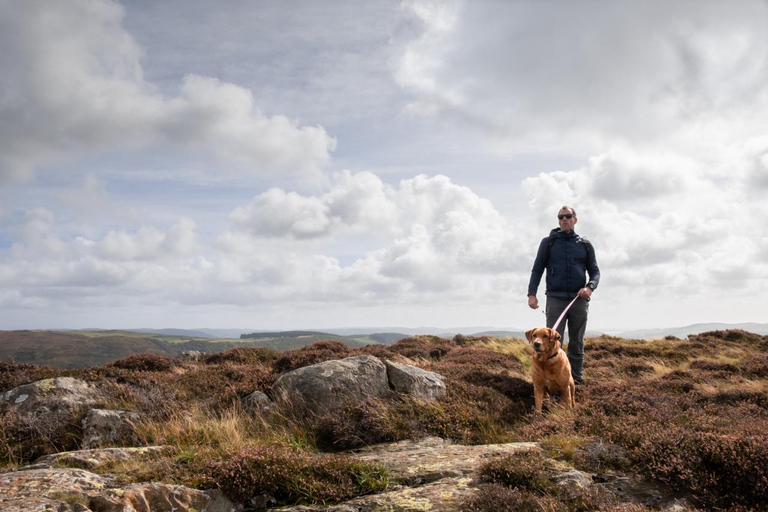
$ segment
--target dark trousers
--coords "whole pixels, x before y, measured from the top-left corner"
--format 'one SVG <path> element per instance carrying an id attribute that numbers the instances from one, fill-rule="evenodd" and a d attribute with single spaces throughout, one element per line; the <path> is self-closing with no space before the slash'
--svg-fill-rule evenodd
<path id="1" fill-rule="evenodd" d="M 561 322 L 557 329 L 564 341 L 567 323 L 568 333 L 567 355 L 571 366 L 571 372 L 575 382 L 581 383 L 584 357 L 584 338 L 588 317 L 589 301 L 580 297 L 570 308 Z M 547 297 L 546 312 L 547 326 L 552 328 L 561 314 L 573 299 L 553 297 Z"/>

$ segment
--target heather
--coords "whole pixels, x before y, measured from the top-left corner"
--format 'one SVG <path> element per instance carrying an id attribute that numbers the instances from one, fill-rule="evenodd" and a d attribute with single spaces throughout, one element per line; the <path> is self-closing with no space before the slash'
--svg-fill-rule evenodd
<path id="1" fill-rule="evenodd" d="M 336 341 L 322 341 L 280 353 L 264 348 L 239 348 L 207 355 L 197 363 L 157 354 L 134 354 L 98 367 L 75 371 L 25 364 L 1 363 L 0 376 L 1 391 L 44 378 L 68 375 L 96 384 L 103 393 L 101 407 L 137 411 L 143 419 L 137 426 L 138 444 L 168 446 L 161 455 L 138 463 L 114 463 L 101 468 L 128 482 L 159 480 L 202 488 L 218 488 L 237 502 L 254 503 L 267 494 L 275 505 L 340 502 L 359 495 L 378 492 L 392 485 L 384 468 L 359 462 L 349 451 L 379 443 L 438 436 L 468 445 L 526 441 L 540 442 L 543 453 L 493 458 L 483 465 L 478 477 L 483 483 L 464 505 L 466 510 L 646 510 L 593 488 L 553 484 L 553 475 L 565 465 L 596 475 L 635 471 L 667 487 L 702 510 L 762 510 L 768 499 L 768 355 L 768 338 L 743 331 L 712 331 L 685 339 L 629 340 L 606 336 L 586 339 L 585 385 L 577 387 L 575 411 L 567 411 L 554 399 L 545 400 L 544 415 L 534 415 L 527 344 L 521 339 L 415 336 L 389 346 L 373 345 L 354 350 Z M 248 410 L 245 398 L 256 390 L 270 397 L 272 384 L 284 373 L 316 363 L 363 354 L 411 364 L 444 376 L 447 394 L 432 403 L 395 393 L 389 397 L 352 403 L 337 413 L 317 416 L 297 415 L 284 406 L 262 411 Z M 77 427 L 84 412 L 74 409 L 66 429 L 23 420 L 6 406 L 0 409 L 0 459 L 6 468 L 28 463 L 40 455 L 79 447 Z"/>

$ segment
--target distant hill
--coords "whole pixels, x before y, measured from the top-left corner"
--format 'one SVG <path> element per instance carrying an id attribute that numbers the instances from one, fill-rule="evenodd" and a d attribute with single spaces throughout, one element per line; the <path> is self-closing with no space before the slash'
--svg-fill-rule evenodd
<path id="1" fill-rule="evenodd" d="M 499 338 L 516 338 L 525 339 L 525 332 L 519 331 L 491 330 L 493 331 L 484 331 L 471 334 L 471 336 L 477 337 L 486 336 L 494 337 Z"/>
<path id="2" fill-rule="evenodd" d="M 83 368 L 102 365 L 110 361 L 128 356 L 135 353 L 148 352 L 171 356 L 176 355 L 171 348 L 171 344 L 157 339 L 108 334 L 98 335 L 48 331 L 1 331 L 0 336 L 0 345 L 3 349 L 0 353 L 0 360 L 8 362 L 24 363 L 51 366 L 62 368 Z"/>
<path id="3" fill-rule="evenodd" d="M 651 329 L 644 329 L 625 331 L 615 335 L 627 339 L 645 339 L 662 338 L 666 336 L 675 336 L 679 338 L 684 338 L 692 334 L 698 334 L 704 332 L 720 330 L 739 329 L 761 335 L 768 335 L 768 324 L 764 323 L 740 323 L 736 324 L 718 323 L 699 323 L 682 327 Z"/>
<path id="4" fill-rule="evenodd" d="M 197 331 L 178 329 L 142 329 L 137 331 L 100 330 L 60 331 L 32 330 L 0 331 L 0 361 L 34 364 L 68 369 L 94 367 L 134 354 L 147 352 L 176 357 L 185 351 L 194 350 L 206 353 L 214 353 L 240 347 L 263 347 L 283 351 L 302 347 L 320 340 L 337 340 L 353 349 L 378 342 L 364 336 L 357 337 L 341 336 L 326 333 L 302 331 L 287 331 L 275 333 L 258 333 L 255 338 L 233 339 L 214 339 L 205 334 L 197 337 L 189 336 Z"/>
<path id="5" fill-rule="evenodd" d="M 336 340 L 344 344 L 351 348 L 358 348 L 367 345 L 377 343 L 377 341 L 366 336 L 342 336 L 330 333 L 315 331 L 279 331 L 275 332 L 257 332 L 241 335 L 241 339 L 250 341 L 255 346 L 270 348 L 280 351 L 299 348 L 317 341 L 330 340 Z"/>
<path id="6" fill-rule="evenodd" d="M 368 335 L 380 333 L 402 333 L 406 337 L 416 335 L 433 335 L 451 338 L 460 333 L 466 335 L 470 335 L 475 336 L 475 333 L 497 329 L 497 327 L 481 326 L 457 327 L 452 327 L 446 328 L 425 326 L 413 328 L 405 327 L 386 326 L 384 327 L 364 327 L 323 329 L 323 331 L 339 335 L 349 336 Z M 518 329 L 508 329 L 511 330 L 520 330 Z"/>
<path id="7" fill-rule="evenodd" d="M 334 336 L 327 334 L 305 337 L 250 340 L 214 340 L 206 338 L 191 339 L 185 336 L 176 336 L 143 332 L 119 331 L 53 331 L 22 330 L 18 331 L 0 331 L 0 361 L 42 365 L 70 369 L 101 366 L 112 361 L 138 353 L 154 353 L 176 358 L 184 351 L 195 350 L 207 353 L 219 352 L 239 347 L 266 347 L 281 351 L 293 348 L 298 348 L 322 339 L 337 339 L 353 348 L 368 344 L 373 341 Z"/>
<path id="8" fill-rule="evenodd" d="M 367 337 L 381 344 L 389 345 L 393 344 L 402 339 L 409 337 L 409 335 L 401 333 L 373 333 L 367 335 Z"/>
<path id="9" fill-rule="evenodd" d="M 110 329 L 89 328 L 85 329 L 70 331 L 68 332 L 92 332 L 96 333 L 127 332 L 147 334 L 156 334 L 166 336 L 174 336 L 190 338 L 207 338 L 212 339 L 224 337 L 216 335 L 208 331 L 202 329 L 196 330 L 169 328 L 156 329 L 150 328 L 129 329 L 129 330 L 124 329 L 118 330 Z"/>

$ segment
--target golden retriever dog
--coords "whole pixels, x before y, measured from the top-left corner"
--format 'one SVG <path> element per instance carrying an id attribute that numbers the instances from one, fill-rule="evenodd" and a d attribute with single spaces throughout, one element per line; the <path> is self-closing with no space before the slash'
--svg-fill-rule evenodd
<path id="1" fill-rule="evenodd" d="M 532 329 L 526 332 L 526 338 L 533 347 L 534 353 L 532 359 L 532 379 L 534 386 L 535 409 L 537 413 L 541 413 L 544 393 L 553 393 L 560 390 L 566 406 L 570 409 L 575 406 L 575 383 L 571 374 L 571 367 L 565 351 L 561 347 L 560 334 L 554 329 L 540 327 Z"/>

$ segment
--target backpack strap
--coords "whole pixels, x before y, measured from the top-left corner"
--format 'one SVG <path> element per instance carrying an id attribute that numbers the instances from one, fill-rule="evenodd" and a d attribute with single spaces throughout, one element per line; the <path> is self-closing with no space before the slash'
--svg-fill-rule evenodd
<path id="1" fill-rule="evenodd" d="M 593 248 L 591 243 L 587 238 L 579 236 L 578 243 L 581 243 L 585 245 L 585 248 L 587 252 L 587 260 L 591 259 L 590 258 L 591 253 L 593 252 Z"/>
<path id="2" fill-rule="evenodd" d="M 587 252 L 587 260 L 591 259 L 590 258 L 590 254 L 594 251 L 591 242 L 587 238 L 579 236 L 577 242 L 584 244 Z M 549 257 L 550 250 L 552 246 L 556 241 L 556 237 L 553 233 L 549 238 L 545 251 L 546 256 L 545 261 L 548 261 Z"/>

